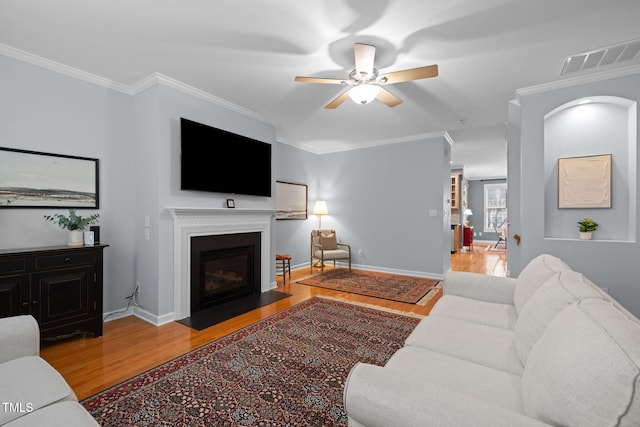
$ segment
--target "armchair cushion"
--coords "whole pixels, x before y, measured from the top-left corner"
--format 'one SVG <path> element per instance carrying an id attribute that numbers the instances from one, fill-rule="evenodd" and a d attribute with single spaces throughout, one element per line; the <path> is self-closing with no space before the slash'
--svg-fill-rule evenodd
<path id="1" fill-rule="evenodd" d="M 322 247 L 323 250 L 336 250 L 338 249 L 338 245 L 336 235 L 335 233 L 324 233 L 324 232 L 320 234 L 320 243 Z"/>

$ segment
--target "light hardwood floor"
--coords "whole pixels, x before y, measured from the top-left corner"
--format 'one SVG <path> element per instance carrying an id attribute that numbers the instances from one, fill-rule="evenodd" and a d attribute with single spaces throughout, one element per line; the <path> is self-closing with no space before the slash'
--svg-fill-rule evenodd
<path id="1" fill-rule="evenodd" d="M 234 318 L 201 331 L 194 330 L 177 322 L 173 322 L 157 327 L 133 316 L 106 322 L 104 326 L 104 334 L 101 338 L 79 337 L 46 346 L 41 349 L 41 356 L 60 372 L 73 389 L 80 401 L 112 386 L 194 349 L 312 297 L 321 296 L 341 299 L 345 301 L 373 305 L 388 309 L 427 315 L 437 299 L 436 297 L 426 306 L 396 302 L 291 283 L 308 275 L 309 267 L 292 271 L 292 278 L 284 284 L 281 276 L 277 276 L 278 290 L 289 293 L 293 296 Z M 486 274 L 504 276 L 506 271 L 506 253 L 485 251 L 486 245 L 477 244 L 473 250 L 452 255 L 452 271 L 474 271 Z"/>

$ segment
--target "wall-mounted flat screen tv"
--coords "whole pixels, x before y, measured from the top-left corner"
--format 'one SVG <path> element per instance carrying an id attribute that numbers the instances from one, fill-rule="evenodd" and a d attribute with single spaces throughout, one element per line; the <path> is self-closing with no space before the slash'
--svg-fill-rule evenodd
<path id="1" fill-rule="evenodd" d="M 260 141 L 186 119 L 181 117 L 181 190 L 187 190 L 222 193 L 249 195 L 271 197 L 271 144 Z"/>

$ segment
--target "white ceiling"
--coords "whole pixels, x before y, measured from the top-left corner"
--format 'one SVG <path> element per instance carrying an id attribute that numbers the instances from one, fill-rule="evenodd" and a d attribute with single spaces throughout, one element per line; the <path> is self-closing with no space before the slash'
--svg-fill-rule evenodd
<path id="1" fill-rule="evenodd" d="M 0 43 L 122 84 L 132 85 L 151 74 L 157 72 L 252 111 L 277 127 L 277 140 L 318 154 L 406 140 L 416 136 L 447 132 L 453 141 L 452 159 L 455 166 L 464 166 L 467 179 L 506 177 L 505 125 L 508 101 L 514 99 L 518 88 L 558 81 L 566 56 L 640 38 L 640 0 L 349 0 L 299 1 L 283 0 L 1 0 L 0 5 Z M 377 101 L 364 106 L 348 101 L 334 111 L 322 108 L 344 88 L 339 86 L 293 82 L 296 75 L 345 78 L 353 68 L 353 44 L 357 42 L 377 45 L 375 66 L 383 73 L 434 64 L 439 66 L 439 77 L 391 85 L 386 87 L 405 102 L 392 109 Z"/>

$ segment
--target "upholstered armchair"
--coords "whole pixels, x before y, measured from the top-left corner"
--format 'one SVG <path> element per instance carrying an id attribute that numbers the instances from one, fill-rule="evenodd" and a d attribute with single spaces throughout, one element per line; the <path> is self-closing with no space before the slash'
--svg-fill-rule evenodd
<path id="1" fill-rule="evenodd" d="M 349 269 L 351 272 L 351 249 L 349 244 L 343 243 L 339 243 L 336 236 L 336 231 L 333 229 L 314 229 L 311 233 L 310 259 L 311 269 L 313 273 L 314 261 L 319 262 L 315 267 L 320 267 L 323 274 L 324 270 L 324 261 L 333 261 L 334 267 L 336 264 L 336 260 L 348 260 Z"/>

